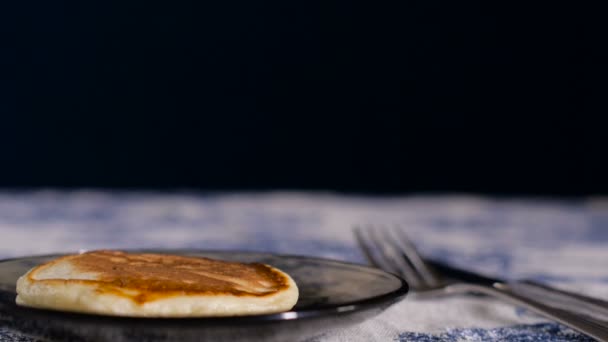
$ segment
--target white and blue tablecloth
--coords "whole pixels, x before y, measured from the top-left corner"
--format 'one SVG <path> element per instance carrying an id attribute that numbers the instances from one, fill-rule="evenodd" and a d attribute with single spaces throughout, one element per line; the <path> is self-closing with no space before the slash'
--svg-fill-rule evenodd
<path id="1" fill-rule="evenodd" d="M 67 192 L 49 191 L 9 192 L 0 192 L 0 258 L 106 248 L 160 248 L 237 249 L 317 256 L 364 263 L 364 259 L 352 235 L 353 225 L 364 223 L 401 225 L 424 254 L 459 266 L 509 278 L 530 278 L 608 300 L 608 199 L 596 198 L 569 200 L 534 199 L 496 199 L 467 196 L 360 197 L 321 193 L 274 193 L 228 194 L 74 191 Z M 313 341 L 587 341 L 591 339 L 525 310 L 484 297 L 455 296 L 437 300 L 417 300 L 406 298 L 376 317 L 356 326 L 319 333 Z M 27 335 L 0 324 L 0 341 L 32 341 Z"/>

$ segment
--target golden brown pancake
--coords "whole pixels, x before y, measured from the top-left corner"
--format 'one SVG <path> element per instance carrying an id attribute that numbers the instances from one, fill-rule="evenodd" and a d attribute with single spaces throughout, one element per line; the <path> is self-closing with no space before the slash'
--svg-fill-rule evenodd
<path id="1" fill-rule="evenodd" d="M 119 315 L 142 316 L 217 316 L 271 313 L 289 310 L 297 301 L 298 291 L 294 281 L 286 274 L 268 265 L 255 263 L 248 264 L 215 260 L 206 258 L 159 254 L 139 254 L 116 251 L 96 251 L 60 258 L 34 268 L 17 281 L 17 303 L 21 305 L 54 309 Z"/>

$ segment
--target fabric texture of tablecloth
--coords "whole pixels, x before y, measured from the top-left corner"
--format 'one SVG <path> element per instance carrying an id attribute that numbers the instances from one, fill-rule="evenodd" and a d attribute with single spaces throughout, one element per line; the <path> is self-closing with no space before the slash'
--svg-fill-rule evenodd
<path id="1" fill-rule="evenodd" d="M 106 248 L 153 248 L 236 249 L 316 256 L 365 263 L 352 234 L 353 226 L 364 223 L 401 225 L 424 254 L 466 268 L 511 279 L 524 278 L 539 280 L 559 287 L 608 299 L 608 198 L 594 198 L 571 200 L 529 199 L 495 199 L 471 196 L 358 197 L 323 193 L 237 193 L 225 194 L 77 191 L 64 192 L 52 191 L 8 192 L 0 192 L 0 258 Z M 528 311 L 484 297 L 454 296 L 438 300 L 403 300 L 376 317 L 357 326 L 318 333 L 313 341 L 482 341 L 491 340 L 514 341 L 589 341 L 592 340 L 562 325 L 551 322 Z M 33 341 L 25 334 L 11 329 L 0 322 L 0 341 Z"/>

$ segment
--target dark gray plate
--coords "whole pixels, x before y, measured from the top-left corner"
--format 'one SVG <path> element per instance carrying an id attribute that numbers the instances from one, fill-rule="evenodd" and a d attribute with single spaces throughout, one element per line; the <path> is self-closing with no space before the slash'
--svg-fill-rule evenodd
<path id="1" fill-rule="evenodd" d="M 251 252 L 232 252 L 177 250 L 149 250 L 145 252 L 166 253 L 204 257 L 243 262 L 262 262 L 279 268 L 292 276 L 300 289 L 300 296 L 296 305 L 291 311 L 277 314 L 208 318 L 142 318 L 107 316 L 25 308 L 15 305 L 15 286 L 17 278 L 35 266 L 61 256 L 59 255 L 36 256 L 0 261 L 0 324 L 8 325 L 29 335 L 49 340 L 74 341 L 147 341 L 170 340 L 174 341 L 231 340 L 239 339 L 271 341 L 295 341 L 321 335 L 329 329 L 360 322 L 383 311 L 388 306 L 403 298 L 409 289 L 406 282 L 399 277 L 371 267 L 326 259 Z"/>

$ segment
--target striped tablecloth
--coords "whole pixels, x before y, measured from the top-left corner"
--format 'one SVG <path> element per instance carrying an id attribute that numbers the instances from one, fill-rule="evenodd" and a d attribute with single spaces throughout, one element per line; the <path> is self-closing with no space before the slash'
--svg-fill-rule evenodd
<path id="1" fill-rule="evenodd" d="M 351 229 L 356 223 L 401 224 L 423 253 L 456 265 L 509 278 L 531 278 L 569 289 L 608 299 L 608 199 L 596 198 L 573 200 L 526 199 L 495 199 L 467 196 L 358 197 L 321 193 L 238 193 L 224 194 L 78 191 L 68 192 L 53 191 L 0 192 L 0 258 L 38 254 L 108 248 L 178 248 L 251 250 L 325 257 L 363 263 L 364 259 L 355 242 Z M 318 333 L 313 341 L 480 341 L 493 340 L 516 341 L 586 341 L 590 339 L 563 326 L 546 320 L 528 311 L 484 297 L 456 296 L 439 300 L 422 301 L 409 298 L 393 306 L 380 315 L 357 326 Z M 33 341 L 25 332 L 18 332 L 0 322 L 0 341 Z M 300 341 L 297 335 L 292 341 Z"/>

